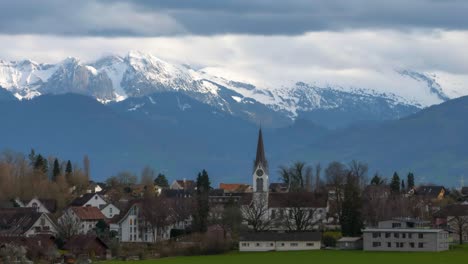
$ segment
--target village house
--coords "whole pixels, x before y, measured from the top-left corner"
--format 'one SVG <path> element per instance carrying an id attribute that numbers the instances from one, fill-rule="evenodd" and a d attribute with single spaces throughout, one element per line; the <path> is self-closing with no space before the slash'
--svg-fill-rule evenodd
<path id="1" fill-rule="evenodd" d="M 21 207 L 34 208 L 39 212 L 49 214 L 55 213 L 57 209 L 57 201 L 53 199 L 40 199 L 36 197 L 28 201 L 22 201 L 18 199 L 15 199 L 16 204 L 20 206 Z"/>
<path id="2" fill-rule="evenodd" d="M 88 207 L 93 207 L 100 208 L 103 206 L 107 205 L 107 203 L 103 197 L 99 194 L 95 193 L 86 193 L 76 198 L 71 202 L 70 206 L 77 207 L 75 206 Z"/>
<path id="3" fill-rule="evenodd" d="M 343 237 L 336 241 L 336 247 L 341 250 L 362 250 L 363 248 L 363 238 L 361 237 Z"/>
<path id="4" fill-rule="evenodd" d="M 115 216 L 120 214 L 120 209 L 116 206 L 110 203 L 109 204 L 102 206 L 101 211 L 107 219 L 110 219 L 114 217 Z"/>
<path id="5" fill-rule="evenodd" d="M 76 235 L 67 240 L 63 248 L 76 256 L 87 256 L 88 258 L 111 259 L 111 254 L 108 245 L 104 242 L 98 237 L 94 235 Z"/>
<path id="6" fill-rule="evenodd" d="M 276 232 L 249 232 L 241 235 L 239 239 L 239 251 L 242 252 L 277 251 L 287 251 L 310 250 L 319 250 L 321 247 L 321 232 L 284 232 L 280 233 Z"/>
<path id="7" fill-rule="evenodd" d="M 460 242 L 462 239 L 462 243 L 468 241 L 468 204 L 451 204 L 446 206 L 439 211 L 435 215 L 435 223 L 438 227 L 447 229 L 450 233 L 451 240 L 455 242 Z"/>
<path id="8" fill-rule="evenodd" d="M 106 220 L 104 215 L 98 208 L 91 206 L 84 207 L 76 206 L 72 206 L 74 207 L 69 207 L 66 211 L 58 220 L 59 223 L 64 223 L 68 221 L 73 221 L 78 227 L 78 234 L 87 234 L 95 228 L 97 223 L 101 220 Z"/>
<path id="9" fill-rule="evenodd" d="M 170 185 L 170 189 L 175 190 L 182 190 L 191 191 L 195 190 L 196 186 L 195 182 L 192 180 L 186 180 L 185 178 L 182 180 L 174 180 L 172 184 Z"/>
<path id="10" fill-rule="evenodd" d="M 33 208 L 2 208 L 0 211 L 0 236 L 18 236 L 29 237 L 37 235 L 48 235 L 57 236 L 57 227 L 48 215 L 44 213 L 40 212 Z"/>
<path id="11" fill-rule="evenodd" d="M 441 229 L 432 229 L 428 227 L 428 222 L 409 218 L 396 218 L 392 220 L 382 221 L 379 222 L 377 227 L 371 228 L 365 228 L 363 231 L 364 250 L 367 251 L 436 251 L 435 252 L 448 250 L 449 248 L 448 232 Z"/>
<path id="12" fill-rule="evenodd" d="M 229 183 L 231 184 L 225 183 L 221 183 L 219 184 L 219 188 L 221 191 L 222 189 L 224 193 L 251 193 L 252 191 L 252 186 L 247 184 L 235 183 Z"/>

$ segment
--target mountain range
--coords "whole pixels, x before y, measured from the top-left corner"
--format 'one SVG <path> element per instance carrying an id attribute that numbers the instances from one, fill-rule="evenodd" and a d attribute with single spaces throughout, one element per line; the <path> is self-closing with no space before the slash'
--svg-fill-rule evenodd
<path id="1" fill-rule="evenodd" d="M 467 133 L 468 97 L 455 98 L 465 90 L 445 89 L 440 78 L 434 75 L 405 70 L 395 71 L 400 77 L 413 79 L 425 98 L 406 98 L 396 93 L 383 93 L 368 89 L 345 88 L 337 86 L 320 87 L 302 82 L 296 82 L 290 86 L 266 88 L 213 75 L 202 69 L 195 70 L 188 66 L 169 63 L 150 55 L 132 51 L 125 57 L 109 56 L 92 63 L 84 63 L 72 57 L 56 64 L 41 64 L 28 60 L 17 62 L 0 61 L 0 111 L 0 150 L 10 149 L 27 153 L 32 148 L 47 155 L 57 156 L 80 162 L 85 154 L 90 156 L 93 179 L 101 180 L 124 169 L 137 173 L 147 164 L 172 178 L 194 178 L 198 170 L 207 169 L 214 182 L 249 182 L 259 125 L 263 127 L 267 156 L 270 163 L 273 181 L 277 179 L 277 167 L 299 160 L 313 164 L 320 162 L 324 165 L 333 160 L 348 162 L 354 159 L 369 163 L 371 173 L 378 171 L 387 177 L 397 170 L 401 175 L 413 170 L 419 182 L 433 182 L 454 185 L 468 168 L 468 145 L 463 136 Z"/>
<path id="2" fill-rule="evenodd" d="M 33 98 L 41 95 L 73 93 L 90 96 L 102 103 L 107 104 L 163 92 L 174 92 L 188 96 L 200 102 L 211 106 L 218 110 L 254 123 L 269 127 L 280 127 L 291 124 L 295 119 L 306 119 L 330 128 L 343 127 L 356 122 L 397 119 L 416 112 L 425 107 L 464 95 L 468 95 L 468 91 L 459 89 L 455 92 L 440 85 L 441 79 L 434 75 L 407 70 L 396 70 L 395 74 L 401 78 L 412 81 L 412 85 L 418 89 L 417 97 L 399 94 L 399 90 L 389 91 L 379 91 L 379 87 L 367 88 L 346 87 L 330 84 L 320 86 L 300 81 L 284 84 L 275 84 L 265 87 L 243 81 L 227 79 L 223 75 L 209 67 L 194 69 L 187 65 L 170 63 L 152 55 L 139 52 L 130 52 L 125 56 L 107 56 L 88 63 L 83 62 L 76 58 L 70 57 L 56 64 L 39 63 L 29 60 L 8 62 L 0 60 L 0 86 L 20 100 Z"/>

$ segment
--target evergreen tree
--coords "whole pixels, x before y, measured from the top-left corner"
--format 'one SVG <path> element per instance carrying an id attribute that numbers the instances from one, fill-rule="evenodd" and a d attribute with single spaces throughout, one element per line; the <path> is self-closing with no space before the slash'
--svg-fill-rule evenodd
<path id="1" fill-rule="evenodd" d="M 343 236 L 350 236 L 352 237 L 360 235 L 363 227 L 362 216 L 362 204 L 361 193 L 359 187 L 359 181 L 356 176 L 349 174 L 347 177 L 346 182 L 344 188 L 344 198 L 341 215 L 340 223 Z"/>
<path id="2" fill-rule="evenodd" d="M 35 161 L 33 165 L 33 167 L 35 170 L 44 174 L 47 174 L 48 170 L 48 163 L 46 159 L 45 160 L 41 154 L 39 154 L 38 156 L 37 154 Z"/>
<path id="3" fill-rule="evenodd" d="M 58 176 L 61 174 L 61 170 L 59 162 L 57 158 L 54 161 L 52 175 L 52 180 L 55 181 L 56 181 Z"/>
<path id="4" fill-rule="evenodd" d="M 161 173 L 159 173 L 155 179 L 154 182 L 154 184 L 159 186 L 163 188 L 165 188 L 169 187 L 169 184 L 167 179 L 165 175 Z"/>
<path id="5" fill-rule="evenodd" d="M 414 176 L 414 175 L 411 171 L 407 176 L 407 181 L 408 189 L 413 189 L 415 185 Z"/>
<path id="6" fill-rule="evenodd" d="M 209 206 L 209 192 L 211 188 L 210 186 L 210 182 L 208 174 L 205 169 L 202 172 L 198 174 L 196 182 L 196 188 L 197 186 L 196 195 L 197 209 L 194 216 L 194 227 L 195 231 L 202 232 L 206 232 L 208 224 Z"/>
<path id="7" fill-rule="evenodd" d="M 401 180 L 401 190 L 403 193 L 406 189 L 404 180 Z"/>
<path id="8" fill-rule="evenodd" d="M 400 193 L 400 179 L 396 171 L 393 175 L 390 186 L 391 192 L 394 194 Z"/>
<path id="9" fill-rule="evenodd" d="M 384 183 L 384 179 L 383 179 L 376 173 L 373 178 L 372 178 L 370 183 L 372 184 L 370 185 L 383 185 Z"/>
<path id="10" fill-rule="evenodd" d="M 28 157 L 30 161 L 30 165 L 34 167 L 36 161 L 37 155 L 36 157 L 35 150 L 33 149 L 31 149 L 31 151 L 29 155 L 28 156 Z"/>
<path id="11" fill-rule="evenodd" d="M 68 160 L 66 165 L 65 172 L 65 176 L 67 180 L 70 184 L 71 181 L 71 178 L 73 171 L 72 165 L 70 160 Z"/>

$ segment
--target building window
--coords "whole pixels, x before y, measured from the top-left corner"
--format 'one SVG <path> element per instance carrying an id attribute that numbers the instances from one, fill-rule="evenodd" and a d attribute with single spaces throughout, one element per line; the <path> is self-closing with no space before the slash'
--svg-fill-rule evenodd
<path id="1" fill-rule="evenodd" d="M 306 246 L 311 247 L 315 246 L 314 245 L 314 243 L 306 243 Z"/>
<path id="2" fill-rule="evenodd" d="M 415 243 L 414 242 L 410 242 L 409 245 L 412 249 L 413 248 L 415 247 Z"/>
<path id="3" fill-rule="evenodd" d="M 374 234 L 373 232 L 373 238 L 380 238 L 381 237 L 381 233 L 379 233 L 375 232 Z"/>
<path id="4" fill-rule="evenodd" d="M 273 247 L 274 245 L 274 243 L 270 243 L 270 246 Z"/>
<path id="5" fill-rule="evenodd" d="M 391 237 L 391 233 L 385 233 L 385 238 L 390 238 Z"/>
<path id="6" fill-rule="evenodd" d="M 394 237 L 396 238 L 399 238 L 399 233 L 394 233 Z"/>
<path id="7" fill-rule="evenodd" d="M 401 227 L 401 223 L 392 223 L 392 228 L 400 228 Z"/>
<path id="8" fill-rule="evenodd" d="M 381 242 L 373 242 L 372 245 L 374 247 L 380 247 L 381 246 Z"/>
<path id="9" fill-rule="evenodd" d="M 406 238 L 406 233 L 402 233 L 402 238 Z"/>
<path id="10" fill-rule="evenodd" d="M 283 243 L 281 243 L 282 248 L 284 246 L 286 245 Z"/>
<path id="11" fill-rule="evenodd" d="M 424 238 L 424 234 L 423 233 L 419 233 L 418 236 L 419 240 L 420 239 Z"/>
<path id="12" fill-rule="evenodd" d="M 412 239 L 410 238 L 412 238 L 412 233 L 408 233 L 408 238 Z"/>
<path id="13" fill-rule="evenodd" d="M 256 243 L 256 246 L 259 247 L 260 245 L 260 243 Z"/>
<path id="14" fill-rule="evenodd" d="M 274 219 L 276 218 L 276 210 L 273 209 L 271 214 L 271 218 Z"/>
<path id="15" fill-rule="evenodd" d="M 388 242 L 387 245 L 388 248 L 391 248 L 391 242 Z"/>
<path id="16" fill-rule="evenodd" d="M 418 248 L 424 248 L 424 243 L 418 243 Z"/>
<path id="17" fill-rule="evenodd" d="M 241 243 L 241 246 L 246 247 L 250 246 L 249 245 L 249 243 Z"/>
<path id="18" fill-rule="evenodd" d="M 110 207 L 109 210 L 110 214 L 112 214 L 112 207 Z"/>
<path id="19" fill-rule="evenodd" d="M 132 225 L 133 223 L 133 221 L 130 217 L 129 224 Z"/>
<path id="20" fill-rule="evenodd" d="M 41 218 L 40 223 L 41 226 L 44 226 L 45 224 L 45 219 L 43 218 Z"/>
<path id="21" fill-rule="evenodd" d="M 298 243 L 290 243 L 290 246 L 293 247 L 297 247 L 298 245 Z"/>

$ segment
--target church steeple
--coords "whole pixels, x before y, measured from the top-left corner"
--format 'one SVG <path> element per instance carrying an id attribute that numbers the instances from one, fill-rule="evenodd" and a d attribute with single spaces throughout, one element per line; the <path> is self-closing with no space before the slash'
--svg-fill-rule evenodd
<path id="1" fill-rule="evenodd" d="M 267 171 L 268 170 L 268 166 L 265 154 L 263 139 L 262 130 L 260 127 L 259 131 L 257 147 L 256 158 L 254 162 L 254 170 L 256 170 L 259 166 L 263 168 L 263 169 Z"/>

